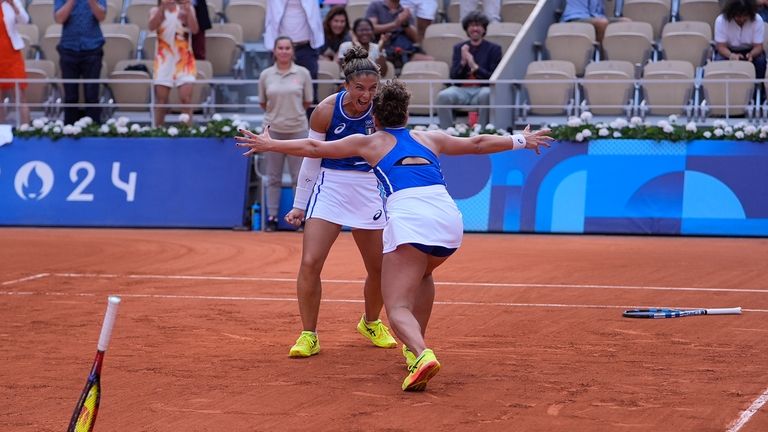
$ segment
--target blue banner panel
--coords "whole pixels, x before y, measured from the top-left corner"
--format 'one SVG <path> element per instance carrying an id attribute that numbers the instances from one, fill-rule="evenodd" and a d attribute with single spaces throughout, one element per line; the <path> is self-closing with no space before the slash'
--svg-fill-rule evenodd
<path id="1" fill-rule="evenodd" d="M 463 214 L 466 231 L 568 233 L 609 233 L 683 235 L 723 235 L 768 236 L 768 144 L 740 141 L 698 141 L 684 142 L 602 139 L 584 143 L 556 142 L 540 156 L 528 151 L 506 152 L 491 155 L 443 156 L 441 160 L 448 188 Z"/>
<path id="2" fill-rule="evenodd" d="M 43 138 L 16 139 L 10 144 L 0 148 L 0 225 L 54 226 L 171 227 L 211 227 L 229 228 L 242 225 L 247 184 L 248 162 L 234 146 L 232 139 L 200 138 L 90 138 L 50 140 Z"/>

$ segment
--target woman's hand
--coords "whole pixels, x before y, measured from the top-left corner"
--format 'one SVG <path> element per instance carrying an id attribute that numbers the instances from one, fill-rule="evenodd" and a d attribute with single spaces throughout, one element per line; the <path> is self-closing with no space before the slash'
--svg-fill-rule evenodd
<path id="1" fill-rule="evenodd" d="M 305 218 L 305 211 L 301 209 L 297 208 L 293 208 L 285 215 L 284 220 L 288 223 L 296 227 L 298 227 L 304 222 Z"/>
<path id="2" fill-rule="evenodd" d="M 545 147 L 549 148 L 550 146 L 549 142 L 554 139 L 548 135 L 551 131 L 548 129 L 541 129 L 532 133 L 528 124 L 523 132 L 526 142 L 525 149 L 534 149 L 538 156 L 541 152 L 541 147 Z"/>
<path id="3" fill-rule="evenodd" d="M 236 145 L 240 147 L 246 147 L 249 149 L 242 155 L 248 157 L 258 152 L 265 151 L 270 139 L 268 130 L 269 128 L 267 125 L 261 135 L 257 135 L 247 130 L 243 129 L 238 130 L 243 136 L 235 136 Z"/>

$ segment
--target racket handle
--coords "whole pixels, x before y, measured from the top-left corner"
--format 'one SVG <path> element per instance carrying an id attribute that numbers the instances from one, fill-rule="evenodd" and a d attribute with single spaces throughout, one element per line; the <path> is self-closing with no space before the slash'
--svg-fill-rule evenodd
<path id="1" fill-rule="evenodd" d="M 720 308 L 706 309 L 707 316 L 708 315 L 723 315 L 735 314 L 739 314 L 743 313 L 741 307 L 736 307 L 734 308 Z"/>
<path id="2" fill-rule="evenodd" d="M 108 300 L 108 307 L 104 319 L 98 344 L 98 350 L 103 352 L 106 351 L 110 340 L 113 326 L 116 318 L 118 307 L 121 301 L 120 297 L 114 296 L 110 296 Z"/>

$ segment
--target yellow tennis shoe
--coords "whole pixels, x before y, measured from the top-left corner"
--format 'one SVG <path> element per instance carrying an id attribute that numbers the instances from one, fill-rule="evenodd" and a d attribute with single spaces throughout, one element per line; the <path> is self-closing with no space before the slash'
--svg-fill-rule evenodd
<path id="1" fill-rule="evenodd" d="M 429 380 L 437 374 L 441 367 L 432 350 L 426 348 L 416 360 L 414 364 L 409 367 L 409 374 L 402 383 L 402 391 L 424 391 Z"/>
<path id="2" fill-rule="evenodd" d="M 405 358 L 407 368 L 409 368 L 415 363 L 416 359 L 416 357 L 414 353 L 404 344 L 402 346 L 402 353 Z"/>
<path id="3" fill-rule="evenodd" d="M 316 333 L 308 331 L 302 331 L 294 346 L 290 349 L 289 356 L 292 357 L 309 357 L 318 354 L 320 350 L 320 344 Z"/>
<path id="4" fill-rule="evenodd" d="M 374 345 L 384 348 L 393 348 L 397 346 L 395 339 L 391 335 L 388 328 L 382 323 L 380 319 L 372 322 L 366 322 L 364 314 L 357 326 L 359 333 L 371 340 Z"/>

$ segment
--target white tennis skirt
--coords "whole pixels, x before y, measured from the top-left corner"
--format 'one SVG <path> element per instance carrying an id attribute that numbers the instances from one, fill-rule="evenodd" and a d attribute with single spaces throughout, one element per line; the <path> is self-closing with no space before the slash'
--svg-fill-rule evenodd
<path id="1" fill-rule="evenodd" d="M 386 222 L 383 201 L 378 186 L 378 180 L 372 172 L 352 171 L 321 168 L 307 207 L 306 218 L 317 218 L 354 229 L 383 229 Z"/>
<path id="2" fill-rule="evenodd" d="M 386 206 L 387 212 L 387 224 L 383 233 L 384 253 L 394 251 L 400 244 L 415 243 L 433 246 L 441 246 L 447 248 L 458 248 L 461 244 L 463 233 L 463 218 L 457 206 L 442 184 L 404 189 L 396 192 L 387 198 Z"/>

